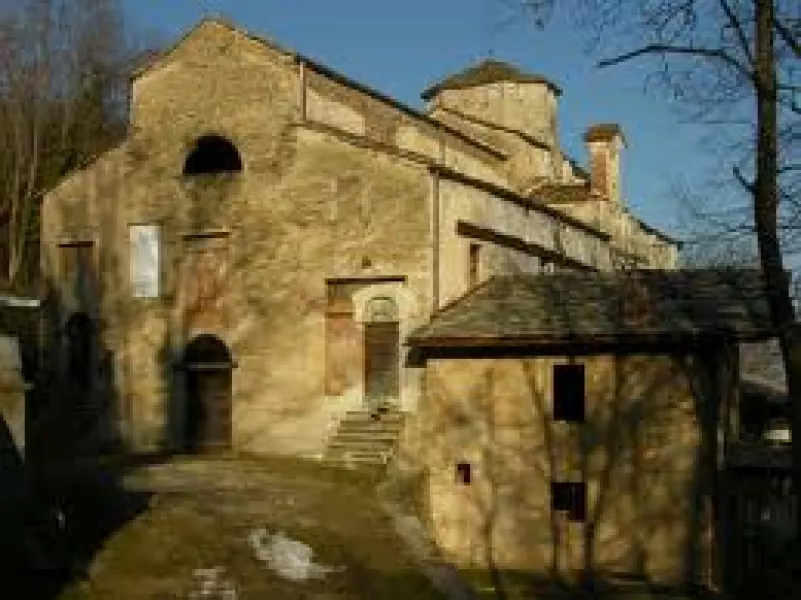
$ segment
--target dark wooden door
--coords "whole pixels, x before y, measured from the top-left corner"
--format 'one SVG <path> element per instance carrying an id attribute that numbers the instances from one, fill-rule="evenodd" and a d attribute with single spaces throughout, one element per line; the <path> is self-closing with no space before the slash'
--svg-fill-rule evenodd
<path id="1" fill-rule="evenodd" d="M 231 448 L 231 369 L 225 365 L 197 365 L 189 368 L 187 375 L 186 440 L 189 451 L 210 451 Z"/>
<path id="2" fill-rule="evenodd" d="M 397 399 L 399 395 L 399 331 L 397 322 L 375 322 L 365 324 L 365 394 L 368 402 L 384 399 Z"/>

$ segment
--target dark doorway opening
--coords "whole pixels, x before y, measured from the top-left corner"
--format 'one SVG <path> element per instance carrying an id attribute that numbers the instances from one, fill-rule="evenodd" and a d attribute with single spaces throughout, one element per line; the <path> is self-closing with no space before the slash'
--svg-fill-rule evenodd
<path id="1" fill-rule="evenodd" d="M 186 371 L 186 404 L 184 438 L 186 451 L 199 452 L 224 450 L 231 447 L 232 427 L 232 371 L 233 363 L 227 346 L 216 336 L 204 334 L 194 338 L 186 348 L 184 359 L 184 367 Z"/>
<path id="2" fill-rule="evenodd" d="M 84 313 L 76 313 L 71 316 L 66 323 L 67 353 L 67 374 L 70 380 L 83 388 L 88 388 L 91 382 L 93 324 L 90 317 Z"/>
<path id="3" fill-rule="evenodd" d="M 241 158 L 235 146 L 229 140 L 217 135 L 207 135 L 198 139 L 194 148 L 188 156 L 185 163 L 183 175 L 192 175 L 228 173 L 236 173 L 242 170 Z"/>

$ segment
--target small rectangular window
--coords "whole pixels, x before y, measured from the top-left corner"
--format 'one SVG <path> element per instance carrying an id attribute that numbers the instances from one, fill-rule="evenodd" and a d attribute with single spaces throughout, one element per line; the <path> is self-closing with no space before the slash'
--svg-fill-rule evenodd
<path id="1" fill-rule="evenodd" d="M 579 423 L 585 421 L 585 373 L 583 365 L 571 364 L 562 364 L 553 366 L 553 418 L 558 421 L 575 422 Z"/>
<path id="2" fill-rule="evenodd" d="M 469 246 L 469 260 L 468 283 L 468 288 L 472 288 L 479 283 L 480 273 L 480 244 L 471 243 Z"/>
<path id="3" fill-rule="evenodd" d="M 566 513 L 568 520 L 576 522 L 584 522 L 586 518 L 586 486 L 584 482 L 551 482 L 551 504 L 553 510 Z"/>
<path id="4" fill-rule="evenodd" d="M 138 224 L 130 226 L 130 271 L 132 295 L 138 298 L 159 298 L 160 276 L 160 239 L 159 224 Z"/>
<path id="5" fill-rule="evenodd" d="M 471 468 L 470 463 L 465 462 L 461 462 L 456 464 L 456 479 L 457 483 L 464 485 L 470 485 L 472 477 Z"/>

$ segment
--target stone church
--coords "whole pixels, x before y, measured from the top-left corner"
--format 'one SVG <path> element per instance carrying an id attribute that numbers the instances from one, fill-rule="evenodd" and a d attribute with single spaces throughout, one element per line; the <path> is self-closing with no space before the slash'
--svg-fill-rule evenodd
<path id="1" fill-rule="evenodd" d="M 658 490 L 649 478 L 607 477 L 595 461 L 551 460 L 552 474 L 516 491 L 538 501 L 525 508 L 511 496 L 495 497 L 504 515 L 501 541 L 479 539 L 487 517 L 474 503 L 490 478 L 489 464 L 502 465 L 504 490 L 521 479 L 527 452 L 554 457 L 553 447 L 577 443 L 571 424 L 588 416 L 621 393 L 633 419 L 645 394 L 660 398 L 678 436 L 668 443 L 652 430 L 648 443 L 658 449 L 691 440 L 678 460 L 684 475 L 660 483 L 674 490 L 686 489 L 701 428 L 693 401 L 734 389 L 738 369 L 729 351 L 736 340 L 763 338 L 767 327 L 759 284 L 752 278 L 675 273 L 679 243 L 638 219 L 626 208 L 619 184 L 625 136 L 618 124 L 587 124 L 585 168 L 563 151 L 556 124 L 560 88 L 550 80 L 491 59 L 440 80 L 422 93 L 426 109 L 418 111 L 319 63 L 218 19 L 206 19 L 135 74 L 132 83 L 129 133 L 124 141 L 63 181 L 45 199 L 42 220 L 42 267 L 48 284 L 46 329 L 51 380 L 72 399 L 69 412 L 80 441 L 132 450 L 235 451 L 385 460 L 393 448 L 402 464 L 424 470 L 433 531 L 445 550 L 460 561 L 481 560 L 492 546 L 504 564 L 577 565 L 588 556 L 544 551 L 578 533 L 571 522 L 590 519 L 599 491 L 577 480 L 597 475 L 629 498 L 614 505 L 612 524 L 599 529 L 599 562 L 621 569 L 645 568 L 673 579 L 687 572 L 664 549 L 680 539 L 617 540 L 637 489 Z M 562 395 L 566 403 L 545 452 L 533 407 Z M 705 391 L 698 391 L 699 351 L 722 358 Z M 481 454 L 504 440 L 515 460 Z M 545 520 L 548 501 L 566 521 Z M 676 504 L 668 493 L 654 500 L 658 509 Z M 672 512 L 653 536 L 671 531 Z M 625 374 L 636 374 L 634 388 L 620 383 Z M 536 530 L 538 545 L 518 539 Z M 379 423 L 370 440 L 357 434 Z"/>

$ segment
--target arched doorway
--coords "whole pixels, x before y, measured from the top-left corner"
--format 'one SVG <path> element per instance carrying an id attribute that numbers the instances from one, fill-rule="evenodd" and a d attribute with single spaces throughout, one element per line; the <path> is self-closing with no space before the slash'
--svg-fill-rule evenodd
<path id="1" fill-rule="evenodd" d="M 193 452 L 220 450 L 230 448 L 231 444 L 232 409 L 232 392 L 231 388 L 233 363 L 227 346 L 217 337 L 209 334 L 202 334 L 193 339 L 186 348 L 184 359 L 184 367 L 186 371 L 186 402 L 184 438 L 186 449 Z"/>

